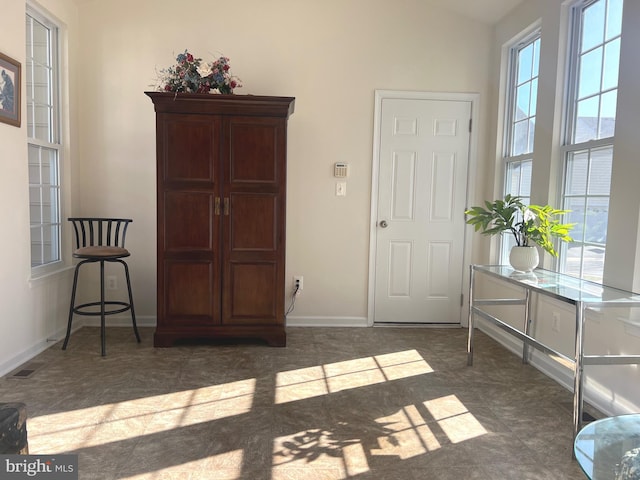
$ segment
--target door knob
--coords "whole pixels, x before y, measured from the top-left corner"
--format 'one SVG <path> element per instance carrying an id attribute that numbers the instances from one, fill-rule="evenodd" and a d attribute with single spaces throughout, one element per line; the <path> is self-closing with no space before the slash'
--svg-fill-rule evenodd
<path id="1" fill-rule="evenodd" d="M 383 220 L 379 222 L 379 226 L 383 228 L 387 228 L 388 226 L 388 224 L 386 220 Z"/>

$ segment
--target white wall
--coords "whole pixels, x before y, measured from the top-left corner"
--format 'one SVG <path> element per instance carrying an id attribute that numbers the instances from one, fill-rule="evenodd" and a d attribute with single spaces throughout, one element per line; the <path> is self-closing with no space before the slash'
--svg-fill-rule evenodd
<path id="1" fill-rule="evenodd" d="M 568 35 L 568 7 L 555 0 L 526 1 L 496 25 L 493 49 L 492 116 L 491 124 L 497 126 L 491 134 L 495 140 L 489 154 L 492 161 L 486 166 L 494 172 L 488 178 L 482 198 L 490 199 L 502 193 L 501 153 L 499 135 L 504 107 L 500 87 L 504 85 L 505 64 L 501 61 L 505 52 L 504 46 L 522 31 L 537 23 L 542 30 L 539 85 L 532 186 L 532 198 L 535 203 L 557 204 L 562 175 L 560 146 L 562 122 L 561 111 L 564 92 L 565 64 Z M 637 46 L 640 41 L 640 2 L 625 0 L 624 11 L 616 134 L 615 138 L 610 213 L 604 283 L 620 288 L 637 291 L 640 284 L 638 217 L 640 206 L 640 191 L 637 186 L 640 170 L 637 154 L 640 149 L 640 137 L 637 133 L 637 119 L 640 115 L 640 97 L 638 93 L 640 74 L 637 58 Z M 587 389 L 585 397 L 605 412 L 611 414 L 627 413 L 640 410 L 640 395 L 637 388 L 640 372 L 637 365 L 629 366 L 585 366 Z M 586 354 L 640 354 L 640 308 L 629 311 L 609 309 L 587 315 L 586 330 Z M 535 300 L 533 318 L 537 325 L 537 337 L 571 358 L 574 354 L 575 311 L 565 304 L 541 298 Z M 572 386 L 571 371 L 541 355 L 536 355 L 534 363 L 568 386 Z M 505 292 L 504 285 L 483 279 L 481 283 L 486 295 L 493 298 Z M 475 258 L 478 263 L 498 263 L 496 242 Z M 520 345 L 482 321 L 485 330 L 516 351 Z M 521 312 L 512 310 L 500 314 L 513 325 L 522 328 Z M 553 331 L 550 320 L 556 312 L 560 317 L 559 332 Z M 544 254 L 544 266 L 552 268 L 552 258 Z"/>
<path id="2" fill-rule="evenodd" d="M 479 161 L 485 161 L 491 41 L 492 27 L 418 0 L 348 0 L 303 1 L 295 0 L 248 0 L 241 2 L 146 0 L 41 0 L 41 5 L 61 21 L 65 35 L 65 59 L 70 69 L 71 87 L 64 100 L 67 105 L 69 150 L 65 154 L 65 181 L 73 194 L 62 215 L 114 215 L 134 218 L 127 240 L 137 316 L 142 324 L 155 322 L 156 304 L 155 119 L 152 103 L 142 92 L 156 88 L 156 71 L 174 64 L 175 56 L 186 48 L 207 61 L 222 53 L 231 58 L 232 71 L 245 82 L 238 94 L 296 96 L 296 110 L 289 122 L 288 182 L 287 279 L 304 274 L 305 288 L 289 321 L 327 321 L 336 324 L 366 319 L 374 89 L 398 89 L 447 92 L 480 92 Z M 69 270 L 30 284 L 27 193 L 26 130 L 0 124 L 0 156 L 4 165 L 0 181 L 0 222 L 11 229 L 0 250 L 0 305 L 0 375 L 48 344 L 45 339 L 59 336 L 66 323 L 71 278 Z M 0 0 L 3 22 L 0 32 L 0 50 L 24 63 L 24 3 L 19 0 Z M 332 166 L 338 161 L 351 163 L 346 197 L 336 197 Z M 97 285 L 90 280 L 82 285 L 83 297 Z"/>
<path id="3" fill-rule="evenodd" d="M 52 344 L 46 339 L 59 337 L 66 324 L 66 316 L 69 300 L 69 271 L 64 271 L 58 274 L 38 279 L 31 278 L 30 259 L 30 240 L 28 198 L 27 135 L 25 115 L 26 105 L 24 94 L 25 36 L 25 2 L 13 0 L 0 0 L 0 10 L 2 14 L 2 28 L 0 32 L 0 51 L 20 62 L 23 67 L 22 92 L 22 127 L 18 128 L 0 122 L 0 163 L 2 170 L 0 177 L 0 303 L 2 310 L 0 317 L 0 376 Z M 58 19 L 62 28 L 62 61 L 69 66 L 71 87 L 75 87 L 74 66 L 69 59 L 74 56 L 73 45 L 77 42 L 73 32 L 77 30 L 77 10 L 74 4 L 64 0 L 42 0 L 40 4 Z M 64 122 L 68 127 L 65 132 L 67 137 L 73 137 L 76 122 L 72 113 L 75 100 L 73 93 L 65 91 L 62 99 L 67 107 Z M 75 149 L 74 143 L 68 143 L 69 147 L 64 153 L 64 173 L 69 185 L 73 176 L 72 165 Z M 70 208 L 68 201 L 64 206 L 67 213 Z"/>

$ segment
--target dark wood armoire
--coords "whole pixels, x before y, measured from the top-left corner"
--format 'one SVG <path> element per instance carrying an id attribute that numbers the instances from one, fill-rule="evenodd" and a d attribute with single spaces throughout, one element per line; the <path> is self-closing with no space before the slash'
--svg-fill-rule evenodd
<path id="1" fill-rule="evenodd" d="M 180 94 L 158 92 L 146 92 L 153 102 L 156 114 L 157 193 L 157 326 L 154 338 L 154 346 L 166 347 L 181 339 L 259 338 L 274 346 L 285 346 L 285 233 L 287 122 L 294 109 L 294 98 L 242 95 Z"/>

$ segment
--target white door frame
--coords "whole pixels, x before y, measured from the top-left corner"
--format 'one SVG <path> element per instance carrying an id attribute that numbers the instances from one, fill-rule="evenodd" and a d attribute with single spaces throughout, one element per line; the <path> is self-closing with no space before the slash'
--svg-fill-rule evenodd
<path id="1" fill-rule="evenodd" d="M 479 107 L 480 95 L 476 93 L 454 93 L 388 90 L 375 90 L 375 101 L 372 169 L 370 233 L 369 266 L 367 325 L 372 327 L 374 323 L 375 295 L 375 283 L 377 244 L 378 194 L 380 141 L 380 131 L 383 99 L 434 100 L 457 101 L 466 101 L 471 102 L 471 110 L 472 128 L 470 136 L 469 155 L 469 161 L 467 175 L 467 189 L 466 202 L 468 207 L 469 200 L 474 198 L 475 185 L 470 179 L 476 178 L 477 162 L 477 156 Z M 470 228 L 465 228 L 463 253 L 462 292 L 464 296 L 461 312 L 461 324 L 466 327 L 468 320 L 468 289 L 463 287 L 469 282 L 469 260 L 471 256 L 471 243 L 469 239 Z"/>

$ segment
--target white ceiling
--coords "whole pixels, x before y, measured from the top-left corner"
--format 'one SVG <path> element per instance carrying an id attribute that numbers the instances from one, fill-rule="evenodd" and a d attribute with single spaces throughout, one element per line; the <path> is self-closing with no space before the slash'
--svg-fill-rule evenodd
<path id="1" fill-rule="evenodd" d="M 434 4 L 488 24 L 494 24 L 505 16 L 512 9 L 523 2 L 525 0 L 428 0 Z"/>

